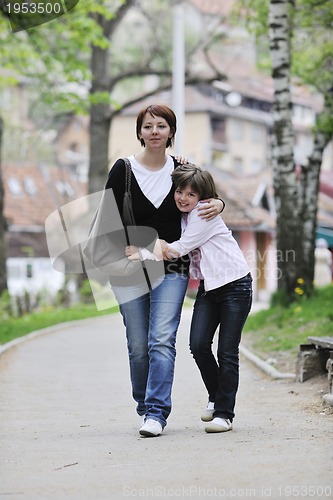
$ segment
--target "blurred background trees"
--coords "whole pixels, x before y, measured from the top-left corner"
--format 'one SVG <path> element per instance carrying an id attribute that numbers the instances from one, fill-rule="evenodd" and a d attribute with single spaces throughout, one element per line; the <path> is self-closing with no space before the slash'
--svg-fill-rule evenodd
<path id="1" fill-rule="evenodd" d="M 103 0 L 92 2 L 81 1 L 71 12 L 40 27 L 12 34 L 6 17 L 0 17 L 0 89 L 3 93 L 1 113 L 4 119 L 3 158 L 19 162 L 30 161 L 49 164 L 56 163 L 54 141 L 61 126 L 72 116 L 87 116 L 89 157 L 87 166 L 88 192 L 92 193 L 103 188 L 109 165 L 110 130 L 113 119 L 134 104 L 165 89 L 170 89 L 172 84 L 172 2 L 161 0 Z M 207 8 L 213 12 L 216 5 L 229 4 L 233 7 L 225 13 L 205 18 L 200 27 L 187 23 L 185 46 L 185 80 L 187 84 L 219 83 L 222 89 L 227 88 L 228 71 L 219 62 L 229 46 L 232 54 L 232 32 L 246 28 L 255 36 L 257 65 L 263 75 L 272 75 L 275 88 L 271 150 L 277 223 L 278 288 L 289 300 L 294 300 L 298 279 L 304 280 L 304 293 L 311 293 L 313 288 L 314 252 L 317 218 L 319 176 L 323 153 L 333 134 L 332 92 L 333 54 L 331 1 L 299 0 L 296 4 L 291 0 L 238 0 L 233 2 L 211 2 Z M 292 124 L 291 87 L 305 84 L 323 97 L 313 130 L 313 147 L 310 154 L 296 145 Z M 27 109 L 6 110 L 6 89 L 16 87 L 28 93 Z M 205 2 L 183 0 L 197 8 Z M 294 250 L 294 260 L 284 258 L 289 250 Z"/>

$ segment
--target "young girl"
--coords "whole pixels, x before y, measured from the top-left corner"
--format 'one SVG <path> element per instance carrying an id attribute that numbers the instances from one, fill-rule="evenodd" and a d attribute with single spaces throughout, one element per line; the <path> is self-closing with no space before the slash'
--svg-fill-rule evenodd
<path id="1" fill-rule="evenodd" d="M 211 174 L 189 163 L 176 168 L 172 174 L 175 190 L 174 198 L 177 207 L 182 213 L 182 234 L 180 239 L 171 243 L 159 240 L 160 247 L 155 246 L 154 255 L 141 248 L 139 253 L 135 247 L 127 247 L 126 253 L 131 258 L 144 258 L 167 259 L 189 254 L 191 259 L 190 270 L 192 277 L 201 279 L 195 302 L 190 331 L 190 349 L 199 369 L 208 392 L 208 405 L 201 419 L 206 422 L 210 422 L 205 429 L 207 433 L 228 431 L 232 429 L 236 396 L 239 380 L 239 346 L 242 330 L 252 305 L 252 280 L 247 263 L 236 241 L 219 215 L 210 220 L 202 220 L 198 214 L 200 200 L 216 197 L 216 188 Z M 217 360 L 212 351 L 212 343 L 217 326 L 219 330 Z"/>

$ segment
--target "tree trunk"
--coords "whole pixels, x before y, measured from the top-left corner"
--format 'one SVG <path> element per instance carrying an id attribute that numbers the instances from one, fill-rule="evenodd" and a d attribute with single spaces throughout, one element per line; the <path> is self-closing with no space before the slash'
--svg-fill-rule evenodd
<path id="1" fill-rule="evenodd" d="M 97 46 L 93 46 L 91 60 L 92 82 L 90 93 L 93 100 L 90 110 L 90 152 L 88 182 L 88 189 L 89 193 L 93 193 L 102 190 L 106 181 L 106 177 L 109 167 L 109 140 L 111 120 L 111 113 L 109 100 L 105 97 L 111 93 L 111 76 L 109 54 L 108 46 L 104 48 Z M 121 21 L 129 9 L 135 4 L 135 0 L 123 0 L 117 10 L 112 17 L 108 19 L 101 14 L 95 14 L 97 23 L 101 26 L 105 39 L 111 40 L 114 32 Z M 105 94 L 100 100 L 98 96 L 99 92 Z"/>
<path id="2" fill-rule="evenodd" d="M 302 260 L 304 283 L 305 290 L 309 295 L 313 290 L 314 268 L 315 264 L 314 253 L 316 236 L 318 204 L 319 186 L 320 172 L 323 154 L 325 148 L 331 139 L 331 130 L 325 131 L 318 128 L 314 137 L 314 147 L 307 166 L 303 167 L 300 180 L 301 184 L 301 195 L 302 205 L 300 213 L 303 219 L 302 224 L 303 231 L 302 240 Z M 333 111 L 330 104 L 325 109 L 322 115 L 332 116 Z M 320 121 L 321 114 L 318 121 Z"/>
<path id="3" fill-rule="evenodd" d="M 3 125 L 3 121 L 0 116 L 0 296 L 7 288 L 6 256 L 6 251 L 5 230 L 6 226 L 4 216 L 4 190 L 2 176 L 1 159 L 2 143 Z"/>
<path id="4" fill-rule="evenodd" d="M 289 299 L 294 300 L 294 291 L 297 285 L 297 279 L 302 278 L 299 274 L 299 265 L 301 253 L 301 234 L 298 213 L 298 192 L 293 154 L 293 132 L 292 125 L 290 79 L 291 51 L 291 22 L 294 5 L 293 0 L 271 0 L 269 20 L 270 50 L 272 63 L 272 74 L 274 85 L 273 124 L 272 145 L 272 157 L 277 218 L 277 254 L 278 276 L 278 289 L 285 293 Z"/>
<path id="5" fill-rule="evenodd" d="M 96 104 L 91 104 L 90 115 L 90 147 L 89 170 L 89 193 L 93 193 L 102 190 L 105 184 L 108 170 L 109 152 L 110 114 L 110 104 L 101 102 Z M 91 65 L 93 77 L 91 91 L 92 96 L 98 92 L 109 92 L 109 56 L 108 49 L 104 49 L 99 47 L 92 47 L 92 54 Z"/>

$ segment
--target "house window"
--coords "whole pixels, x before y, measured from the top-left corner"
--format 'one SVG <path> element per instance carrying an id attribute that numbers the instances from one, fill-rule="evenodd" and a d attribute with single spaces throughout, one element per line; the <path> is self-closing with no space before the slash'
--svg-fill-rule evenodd
<path id="1" fill-rule="evenodd" d="M 253 143 L 260 143 L 262 140 L 262 129 L 261 127 L 257 125 L 253 125 L 251 128 L 251 138 Z"/>
<path id="2" fill-rule="evenodd" d="M 25 177 L 24 180 L 24 186 L 27 193 L 31 196 L 35 196 L 37 192 L 37 188 L 34 179 L 30 177 Z"/>
<path id="3" fill-rule="evenodd" d="M 239 141 L 244 139 L 245 132 L 244 129 L 244 125 L 242 122 L 233 120 L 231 126 L 231 130 L 232 138 L 235 140 L 239 140 Z"/>
<path id="4" fill-rule="evenodd" d="M 225 144 L 226 143 L 226 139 L 225 124 L 224 120 L 217 119 L 213 119 L 212 122 L 212 131 L 213 141 L 217 143 Z"/>
<path id="5" fill-rule="evenodd" d="M 56 183 L 56 187 L 59 193 L 63 195 L 71 196 L 74 195 L 74 191 L 71 185 L 66 181 L 58 180 Z"/>
<path id="6" fill-rule="evenodd" d="M 251 172 L 253 173 L 257 173 L 261 171 L 262 169 L 262 164 L 260 160 L 254 159 L 251 162 Z"/>
<path id="7" fill-rule="evenodd" d="M 242 173 L 243 169 L 243 159 L 238 157 L 235 157 L 233 160 L 233 167 L 235 172 L 238 173 Z"/>
<path id="8" fill-rule="evenodd" d="M 307 107 L 302 105 L 294 104 L 292 108 L 293 118 L 295 120 L 299 122 L 300 123 L 307 124 L 309 125 L 314 123 L 315 121 L 315 113 L 313 109 Z"/>
<path id="9" fill-rule="evenodd" d="M 8 180 L 8 186 L 10 191 L 12 195 L 17 196 L 21 196 L 22 194 L 22 189 L 20 181 L 17 178 L 13 177 L 9 177 Z"/>
<path id="10" fill-rule="evenodd" d="M 32 263 L 27 263 L 26 266 L 26 277 L 28 278 L 32 278 L 33 274 L 33 268 Z"/>

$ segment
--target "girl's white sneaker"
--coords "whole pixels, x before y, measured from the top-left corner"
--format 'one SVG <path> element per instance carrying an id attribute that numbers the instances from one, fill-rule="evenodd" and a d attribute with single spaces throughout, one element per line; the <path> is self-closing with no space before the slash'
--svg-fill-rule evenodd
<path id="1" fill-rule="evenodd" d="M 214 402 L 211 402 L 209 401 L 206 408 L 204 412 L 201 416 L 201 420 L 205 422 L 208 422 L 213 420 L 214 406 Z"/>
<path id="2" fill-rule="evenodd" d="M 205 427 L 205 431 L 208 433 L 213 433 L 224 432 L 232 430 L 232 424 L 230 420 L 222 418 L 216 417 L 211 421 L 211 423 Z"/>

